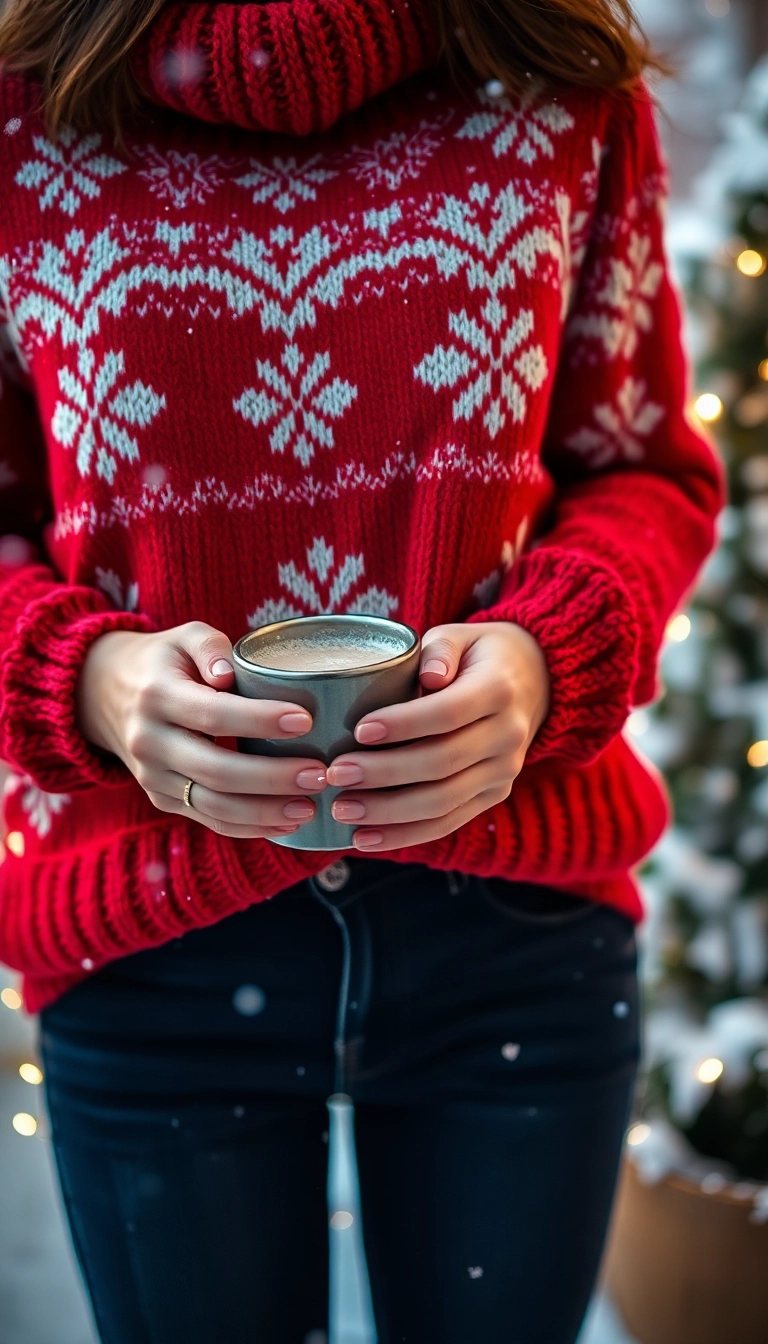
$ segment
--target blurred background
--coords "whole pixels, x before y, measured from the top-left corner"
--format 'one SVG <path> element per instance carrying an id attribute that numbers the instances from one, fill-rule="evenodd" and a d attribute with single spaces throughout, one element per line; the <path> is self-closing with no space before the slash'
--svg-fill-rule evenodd
<path id="1" fill-rule="evenodd" d="M 662 132 L 672 172 L 667 244 L 686 305 L 686 331 L 694 369 L 691 409 L 715 434 L 728 467 L 731 500 L 720 520 L 720 541 L 688 605 L 669 623 L 662 663 L 664 691 L 654 706 L 634 712 L 625 730 L 633 744 L 665 774 L 677 818 L 642 870 L 648 913 L 641 934 L 646 1010 L 645 1058 L 601 1282 L 579 1344 L 768 1344 L 768 617 L 768 0 L 638 0 L 637 11 L 657 46 L 675 62 L 675 76 L 660 83 Z M 0 967 L 0 1339 L 3 1344 L 95 1344 L 95 1336 L 62 1217 L 40 1088 L 35 1021 L 24 1014 L 15 975 Z M 332 1249 L 332 1315 L 330 1341 L 313 1336 L 311 1344 L 375 1344 L 360 1240 L 351 1107 L 340 1102 L 331 1106 L 329 1200 Z M 32 825 L 45 829 L 58 800 L 15 778 Z M 24 842 L 12 832 L 0 844 L 0 861 Z M 641 292 L 640 275 L 625 281 Z"/>

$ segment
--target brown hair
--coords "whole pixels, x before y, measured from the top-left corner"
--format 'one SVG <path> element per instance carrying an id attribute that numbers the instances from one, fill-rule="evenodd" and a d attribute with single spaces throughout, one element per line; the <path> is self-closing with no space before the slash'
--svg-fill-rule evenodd
<path id="1" fill-rule="evenodd" d="M 435 0 L 443 47 L 456 73 L 463 57 L 478 77 L 499 79 L 511 93 L 523 91 L 533 77 L 546 83 L 594 88 L 631 88 L 644 70 L 666 71 L 665 65 L 653 53 L 628 0 Z M 7 68 L 32 72 L 41 82 L 41 109 L 51 135 L 62 125 L 111 127 L 122 144 L 121 118 L 139 111 L 143 100 L 127 59 L 131 49 L 164 6 L 167 0 L 6 0 L 0 12 L 0 60 Z"/>

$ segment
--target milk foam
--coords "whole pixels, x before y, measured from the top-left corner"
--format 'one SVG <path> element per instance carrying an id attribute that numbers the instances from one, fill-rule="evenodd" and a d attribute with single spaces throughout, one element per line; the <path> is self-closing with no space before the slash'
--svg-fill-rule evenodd
<path id="1" fill-rule="evenodd" d="M 385 662 L 405 652 L 407 648 L 401 640 L 386 636 L 376 637 L 348 634 L 316 634 L 311 635 L 279 637 L 255 641 L 251 644 L 249 652 L 253 661 L 270 669 L 313 672 L 347 670 Z"/>

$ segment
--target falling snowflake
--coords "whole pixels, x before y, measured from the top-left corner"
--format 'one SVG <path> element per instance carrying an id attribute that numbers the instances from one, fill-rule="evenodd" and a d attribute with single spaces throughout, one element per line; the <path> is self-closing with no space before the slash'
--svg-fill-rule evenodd
<path id="1" fill-rule="evenodd" d="M 21 785 L 23 791 L 21 797 L 21 806 L 28 816 L 29 824 L 41 839 L 47 836 L 51 829 L 53 818 L 60 813 L 71 800 L 69 795 L 62 793 L 53 794 L 44 792 L 36 786 L 27 777 L 21 776 Z"/>
<path id="2" fill-rule="evenodd" d="M 624 1001 L 618 1001 L 613 1006 L 613 1013 L 616 1018 L 621 1019 L 625 1018 L 629 1015 L 630 1009 L 628 1004 Z"/>
<path id="3" fill-rule="evenodd" d="M 206 75 L 206 62 L 204 52 L 198 47 L 179 47 L 168 52 L 164 56 L 162 64 L 164 77 L 170 85 L 180 89 L 199 83 Z"/>
<path id="4" fill-rule="evenodd" d="M 168 200 L 175 209 L 182 209 L 191 204 L 203 204 L 225 180 L 221 173 L 222 161 L 218 156 L 203 157 L 193 152 L 186 153 L 173 149 L 162 152 L 149 143 L 138 151 L 148 165 L 138 171 L 138 175 L 148 181 L 151 191 L 161 200 Z"/>
<path id="5" fill-rule="evenodd" d="M 95 570 L 96 584 L 110 599 L 117 609 L 131 612 L 137 610 L 138 606 L 139 586 L 137 582 L 129 583 L 124 591 L 122 581 L 114 570 L 105 570 L 98 565 Z"/>
<path id="6" fill-rule="evenodd" d="M 611 256 L 597 271 L 591 282 L 590 310 L 575 316 L 570 322 L 567 335 L 570 341 L 575 337 L 599 340 L 610 360 L 619 356 L 631 359 L 636 352 L 641 333 L 647 334 L 653 329 L 653 312 L 651 301 L 656 297 L 664 275 L 664 267 L 660 262 L 651 260 L 652 238 L 631 231 L 625 256 Z"/>
<path id="7" fill-rule="evenodd" d="M 479 1266 L 475 1266 L 473 1267 L 468 1267 L 468 1274 L 471 1279 L 477 1279 L 483 1276 L 483 1268 Z"/>
<path id="8" fill-rule="evenodd" d="M 363 556 L 348 554 L 336 570 L 334 560 L 334 548 L 322 538 L 315 538 L 311 547 L 306 548 L 308 572 L 301 572 L 293 562 L 277 565 L 280 584 L 300 605 L 287 601 L 284 597 L 269 600 L 248 617 L 248 627 L 255 629 L 262 625 L 300 615 L 339 612 L 389 616 L 398 607 L 398 598 L 373 585 L 353 599 L 351 595 L 365 571 Z"/>
<path id="9" fill-rule="evenodd" d="M 417 179 L 434 153 L 439 149 L 443 138 L 439 133 L 453 114 L 447 113 L 432 121 L 421 121 L 413 132 L 393 132 L 388 137 L 376 140 L 369 147 L 363 148 L 355 146 L 349 152 L 349 167 L 353 176 L 364 182 L 369 191 L 381 186 L 393 191 L 400 189 L 404 181 Z"/>
<path id="10" fill-rule="evenodd" d="M 329 352 L 317 352 L 309 365 L 296 344 L 290 344 L 284 350 L 281 360 L 288 376 L 280 372 L 270 361 L 257 360 L 257 371 L 264 386 L 262 390 L 248 389 L 233 403 L 234 409 L 255 426 L 265 425 L 277 419 L 269 439 L 273 454 L 292 446 L 294 456 L 306 467 L 311 460 L 316 447 L 334 448 L 334 437 L 330 420 L 341 418 L 358 394 L 356 387 L 338 378 L 329 381 L 327 377 L 331 361 Z"/>
<path id="11" fill-rule="evenodd" d="M 508 1042 L 503 1045 L 501 1051 L 504 1058 L 512 1063 L 519 1056 L 521 1048 L 519 1044 L 517 1043 Z"/>
<path id="12" fill-rule="evenodd" d="M 233 995 L 233 1006 L 236 1012 L 245 1017 L 255 1016 L 262 1012 L 266 1003 L 266 997 L 263 990 L 253 984 L 246 984 L 238 987 Z"/>
<path id="13" fill-rule="evenodd" d="M 547 359 L 540 344 L 522 350 L 514 361 L 509 358 L 530 338 L 534 323 L 533 311 L 523 310 L 510 322 L 506 306 L 496 295 L 490 295 L 481 313 L 483 325 L 463 311 L 449 314 L 449 327 L 454 336 L 464 347 L 439 345 L 414 368 L 414 375 L 437 392 L 440 388 L 462 386 L 452 408 L 454 421 L 469 420 L 486 406 L 483 422 L 491 438 L 495 438 L 506 423 L 508 412 L 515 423 L 523 422 L 527 409 L 525 387 L 536 391 L 543 385 L 548 373 Z"/>
<path id="14" fill-rule="evenodd" d="M 0 459 L 0 489 L 5 488 L 16 483 L 18 479 L 16 471 L 6 459 Z"/>
<path id="15" fill-rule="evenodd" d="M 102 141 L 100 132 L 81 137 L 71 128 L 64 128 L 55 143 L 42 136 L 33 136 L 33 144 L 40 157 L 25 162 L 16 174 L 15 183 L 31 190 L 39 190 L 38 201 L 41 210 L 46 210 L 56 204 L 63 213 L 74 217 L 84 198 L 95 199 L 102 193 L 99 179 L 103 180 L 127 171 L 127 165 L 105 154 L 95 154 Z"/>
<path id="16" fill-rule="evenodd" d="M 535 83 L 522 99 L 517 99 L 511 96 L 499 97 L 488 93 L 487 88 L 477 89 L 477 97 L 486 110 L 472 114 L 456 133 L 456 138 L 480 140 L 493 135 L 492 151 L 495 157 L 502 157 L 514 147 L 516 157 L 529 166 L 541 156 L 553 159 L 555 151 L 554 138 L 575 127 L 575 120 L 564 108 L 554 102 L 539 104 L 540 87 Z"/>
<path id="17" fill-rule="evenodd" d="M 52 431 L 55 439 L 65 448 L 76 447 L 76 465 L 82 477 L 88 476 L 96 449 L 96 475 L 112 484 L 118 463 L 110 448 L 126 461 L 139 459 L 138 442 L 127 432 L 126 425 L 146 428 L 166 404 L 165 395 L 158 396 L 151 387 L 139 381 L 118 388 L 125 371 L 125 360 L 123 351 L 110 351 L 105 354 L 101 366 L 95 370 L 95 354 L 83 347 L 78 355 L 77 375 L 69 368 L 59 368 L 58 373 L 59 387 L 67 400 L 56 405 L 52 419 Z"/>
<path id="18" fill-rule="evenodd" d="M 252 199 L 254 203 L 263 203 L 269 200 L 275 209 L 283 214 L 294 208 L 299 200 L 308 201 L 317 199 L 316 186 L 334 178 L 338 175 L 337 171 L 317 166 L 324 159 L 319 153 L 300 166 L 295 157 L 285 158 L 273 157 L 270 164 L 251 159 L 251 172 L 235 180 L 236 184 L 246 188 L 254 188 Z"/>
<path id="19" fill-rule="evenodd" d="M 618 392 L 615 405 L 601 404 L 594 407 L 593 414 L 596 427 L 585 427 L 565 439 L 566 445 L 586 458 L 589 468 L 600 469 L 610 462 L 620 460 L 641 461 L 645 454 L 644 439 L 651 435 L 665 414 L 664 407 L 645 399 L 647 390 L 646 382 L 628 377 Z"/>

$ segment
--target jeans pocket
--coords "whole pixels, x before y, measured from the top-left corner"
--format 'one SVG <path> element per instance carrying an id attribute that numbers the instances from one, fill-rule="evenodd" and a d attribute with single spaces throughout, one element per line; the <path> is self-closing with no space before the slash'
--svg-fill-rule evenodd
<path id="1" fill-rule="evenodd" d="M 517 882 L 495 877 L 482 878 L 478 876 L 474 878 L 478 895 L 489 908 L 511 921 L 526 925 L 559 927 L 572 924 L 587 917 L 598 908 L 598 903 L 587 897 L 576 896 L 551 886 L 525 882 Z"/>

